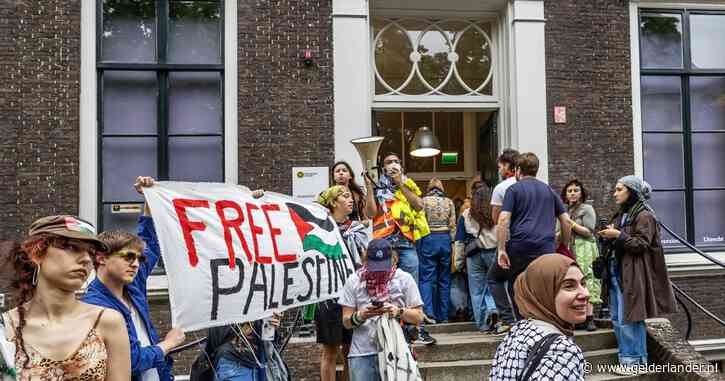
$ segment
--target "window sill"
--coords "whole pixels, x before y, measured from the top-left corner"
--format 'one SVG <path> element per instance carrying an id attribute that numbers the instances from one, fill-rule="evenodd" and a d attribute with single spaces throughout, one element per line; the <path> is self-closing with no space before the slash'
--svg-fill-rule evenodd
<path id="1" fill-rule="evenodd" d="M 694 276 L 712 276 L 725 274 L 725 269 L 715 264 L 693 252 L 686 252 L 682 253 L 670 254 L 665 255 L 668 271 L 671 278 L 680 278 Z M 711 256 L 721 261 L 725 262 L 725 251 L 718 251 L 707 253 Z"/>

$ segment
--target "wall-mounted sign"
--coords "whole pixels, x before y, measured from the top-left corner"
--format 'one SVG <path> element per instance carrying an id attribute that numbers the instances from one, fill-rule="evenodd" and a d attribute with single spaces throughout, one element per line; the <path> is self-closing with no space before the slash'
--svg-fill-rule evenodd
<path id="1" fill-rule="evenodd" d="M 445 165 L 454 165 L 458 163 L 458 152 L 442 152 L 441 159 L 441 163 Z"/>
<path id="2" fill-rule="evenodd" d="M 111 209 L 112 214 L 139 214 L 142 212 L 143 204 L 112 204 Z"/>
<path id="3" fill-rule="evenodd" d="M 562 106 L 555 106 L 554 109 L 554 123 L 558 124 L 562 124 L 566 123 L 566 107 Z"/>
<path id="4" fill-rule="evenodd" d="M 307 202 L 313 202 L 319 194 L 329 186 L 329 171 L 328 167 L 292 167 L 293 187 L 292 192 L 294 198 Z"/>

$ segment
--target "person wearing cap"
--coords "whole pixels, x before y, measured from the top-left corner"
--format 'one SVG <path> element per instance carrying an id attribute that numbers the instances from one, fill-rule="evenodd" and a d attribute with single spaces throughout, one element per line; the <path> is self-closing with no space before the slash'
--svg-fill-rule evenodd
<path id="1" fill-rule="evenodd" d="M 418 325 L 423 321 L 422 300 L 415 280 L 410 274 L 397 268 L 398 254 L 386 239 L 374 239 L 368 245 L 366 258 L 362 267 L 347 279 L 338 302 L 342 307 L 342 320 L 345 327 L 354 331 L 348 360 L 351 381 L 369 381 L 380 380 L 378 361 L 377 336 L 377 321 L 383 313 L 411 324 Z"/>
<path id="2" fill-rule="evenodd" d="M 11 280 L 11 287 L 17 291 L 17 307 L 2 315 L 5 336 L 15 347 L 14 363 L 18 380 L 69 379 L 127 381 L 130 377 L 130 351 L 123 317 L 116 311 L 85 303 L 76 299 L 76 292 L 81 289 L 92 269 L 92 256 L 96 252 L 104 252 L 108 250 L 107 246 L 97 238 L 94 226 L 74 216 L 59 215 L 41 218 L 30 226 L 28 237 L 20 244 L 8 241 L 0 244 L 0 253 L 14 271 L 3 278 Z"/>
<path id="3" fill-rule="evenodd" d="M 616 372 L 628 375 L 639 373 L 640 366 L 647 363 L 647 333 L 644 320 L 675 312 L 675 299 L 666 266 L 661 239 L 660 229 L 655 214 L 647 203 L 651 190 L 650 186 L 640 178 L 633 176 L 625 176 L 616 183 L 614 194 L 615 201 L 619 208 L 612 220 L 612 224 L 597 234 L 611 241 L 614 250 L 607 255 L 602 278 L 602 300 L 609 300 L 611 317 L 618 344 L 620 366 Z"/>
<path id="4" fill-rule="evenodd" d="M 160 340 L 150 317 L 147 295 L 147 280 L 160 257 L 160 248 L 148 205 L 144 205 L 144 211 L 138 222 L 138 236 L 122 231 L 110 231 L 101 233 L 99 237 L 109 248 L 109 253 L 98 253 L 94 261 L 97 276 L 90 284 L 82 300 L 89 303 L 117 310 L 124 318 L 131 350 L 132 381 L 171 381 L 173 377 L 171 373 L 173 362 L 167 355 L 170 350 L 184 342 L 184 332 L 177 328 L 172 328 L 167 334 L 164 340 Z M 153 178 L 139 176 L 134 186 L 139 193 L 143 195 L 143 188 L 154 185 Z"/>

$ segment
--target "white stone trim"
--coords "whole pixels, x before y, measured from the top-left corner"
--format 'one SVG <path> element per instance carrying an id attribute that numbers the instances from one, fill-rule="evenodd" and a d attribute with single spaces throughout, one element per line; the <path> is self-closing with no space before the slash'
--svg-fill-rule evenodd
<path id="1" fill-rule="evenodd" d="M 98 225 L 99 216 L 98 205 L 98 168 L 100 161 L 98 154 L 97 92 L 96 49 L 96 0 L 81 0 L 81 47 L 80 120 L 79 131 L 80 135 L 79 150 L 79 217 Z M 224 72 L 224 131 L 225 147 L 224 152 L 225 182 L 238 184 L 238 109 L 237 105 L 238 83 L 237 36 L 237 1 L 225 1 L 224 18 L 225 67 Z"/>
<path id="2" fill-rule="evenodd" d="M 511 88 L 512 116 L 513 120 L 511 126 L 512 146 L 517 148 L 520 152 L 533 152 L 538 156 L 540 163 L 537 177 L 543 181 L 548 181 L 548 136 L 546 87 L 545 30 L 544 5 L 543 1 L 531 1 L 517 0 L 512 3 L 510 10 L 512 14 L 512 30 L 511 39 L 512 58 L 510 70 L 514 73 Z"/>
<path id="3" fill-rule="evenodd" d="M 82 0 L 81 5 L 81 57 L 80 80 L 79 143 L 79 196 L 78 213 L 80 217 L 97 225 L 98 207 L 98 194 L 97 190 L 98 174 L 98 158 L 97 136 L 98 132 L 97 119 L 96 35 L 96 0 Z"/>
<path id="4" fill-rule="evenodd" d="M 631 5 L 640 8 L 674 9 L 703 10 L 723 10 L 725 6 L 722 1 L 714 0 L 707 1 L 699 0 L 684 0 L 677 2 L 668 1 L 646 0 L 648 1 L 631 0 Z"/>
<path id="5" fill-rule="evenodd" d="M 238 184 L 238 170 L 239 166 L 238 157 L 238 137 L 239 133 L 238 124 L 238 103 L 237 103 L 239 87 L 238 86 L 238 36 L 237 32 L 238 26 L 237 5 L 237 1 L 224 1 L 224 45 L 224 50 L 225 54 L 224 61 L 224 138 L 225 142 L 224 153 L 225 183 Z"/>
<path id="6" fill-rule="evenodd" d="M 643 177 L 643 152 L 642 131 L 640 79 L 639 24 L 639 8 L 636 3 L 630 3 L 630 44 L 632 93 L 633 145 L 634 173 L 636 176 Z"/>

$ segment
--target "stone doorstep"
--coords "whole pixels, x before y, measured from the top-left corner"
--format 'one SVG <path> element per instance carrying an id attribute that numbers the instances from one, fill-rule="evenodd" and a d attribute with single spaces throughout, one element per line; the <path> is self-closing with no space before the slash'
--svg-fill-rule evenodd
<path id="1" fill-rule="evenodd" d="M 413 347 L 419 361 L 424 362 L 434 361 L 435 362 L 472 360 L 493 358 L 497 348 L 504 336 L 497 337 L 475 332 L 464 332 L 460 333 L 432 335 L 438 340 L 437 344 L 428 346 L 414 343 Z M 575 341 L 584 352 L 596 350 L 617 348 L 616 338 L 612 330 L 600 330 L 593 332 L 579 331 L 575 332 Z"/>
<path id="2" fill-rule="evenodd" d="M 419 367 L 423 380 L 428 381 L 480 381 L 482 375 L 489 374 L 492 360 L 478 360 L 447 361 L 431 362 L 420 362 Z M 613 364 L 617 364 L 617 349 L 605 349 L 589 351 L 584 353 L 586 359 L 595 369 L 598 365 Z M 615 380 L 658 380 L 663 378 L 652 375 L 631 377 L 633 376 L 619 376 L 612 374 L 593 374 L 585 378 L 598 381 Z M 339 378 L 342 371 L 342 366 L 338 365 L 337 369 Z"/>

